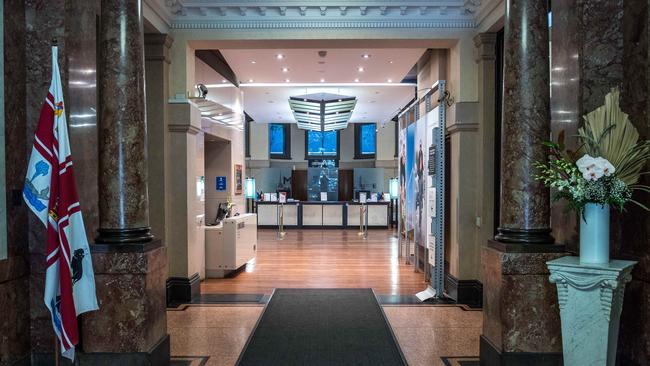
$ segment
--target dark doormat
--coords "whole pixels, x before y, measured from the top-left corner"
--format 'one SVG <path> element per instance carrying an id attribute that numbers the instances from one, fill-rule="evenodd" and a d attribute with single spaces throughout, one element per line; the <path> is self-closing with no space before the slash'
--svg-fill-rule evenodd
<path id="1" fill-rule="evenodd" d="M 248 366 L 335 365 L 401 366 L 406 364 L 404 358 L 381 308 L 371 289 L 276 289 L 273 294 L 239 358 L 237 365 Z"/>

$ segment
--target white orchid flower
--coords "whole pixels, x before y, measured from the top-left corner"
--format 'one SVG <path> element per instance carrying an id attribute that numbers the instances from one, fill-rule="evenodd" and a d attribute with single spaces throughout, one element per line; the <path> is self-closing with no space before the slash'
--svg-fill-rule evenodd
<path id="1" fill-rule="evenodd" d="M 605 176 L 609 176 L 615 172 L 615 168 L 607 159 L 600 157 L 596 157 L 595 160 L 596 164 L 602 169 Z"/>
<path id="2" fill-rule="evenodd" d="M 608 160 L 601 157 L 592 157 L 586 154 L 578 160 L 576 164 L 584 179 L 588 181 L 595 181 L 599 179 L 603 176 L 609 176 L 615 172 L 615 168 Z"/>
<path id="3" fill-rule="evenodd" d="M 585 155 L 575 162 L 581 172 L 584 174 L 585 171 L 591 166 L 595 165 L 595 159 L 586 153 Z"/>

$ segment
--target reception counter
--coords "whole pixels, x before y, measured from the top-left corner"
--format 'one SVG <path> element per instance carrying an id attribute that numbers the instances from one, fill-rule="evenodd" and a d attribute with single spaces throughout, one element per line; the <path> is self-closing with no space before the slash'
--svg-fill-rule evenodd
<path id="1" fill-rule="evenodd" d="M 300 201 L 298 202 L 288 202 L 283 205 L 284 219 L 284 226 L 288 228 L 314 228 L 321 229 L 334 228 L 343 229 L 347 228 L 358 229 L 360 225 L 360 203 L 343 201 Z M 279 211 L 277 202 L 257 201 L 256 207 L 258 218 L 258 228 L 277 228 Z M 389 228 L 389 202 L 368 202 L 368 228 Z"/>

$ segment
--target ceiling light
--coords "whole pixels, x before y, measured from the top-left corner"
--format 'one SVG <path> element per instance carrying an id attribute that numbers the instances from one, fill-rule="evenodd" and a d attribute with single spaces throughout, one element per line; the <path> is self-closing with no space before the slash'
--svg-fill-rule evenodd
<path id="1" fill-rule="evenodd" d="M 354 82 L 359 82 L 359 80 L 360 79 L 356 78 L 355 77 Z"/>
<path id="2" fill-rule="evenodd" d="M 369 54 L 365 53 L 360 56 L 364 59 L 368 59 L 372 56 Z"/>
<path id="3" fill-rule="evenodd" d="M 392 83 L 392 79 L 388 78 L 390 79 L 387 79 L 388 84 L 389 83 Z"/>
<path id="4" fill-rule="evenodd" d="M 358 72 L 364 72 L 364 68 L 360 66 L 358 68 Z"/>
<path id="5" fill-rule="evenodd" d="M 276 56 L 276 60 L 277 59 L 279 60 L 284 59 L 284 55 L 282 54 L 277 54 Z"/>
<path id="6" fill-rule="evenodd" d="M 325 81 L 325 79 L 321 78 L 320 81 L 322 83 L 326 82 Z"/>
<path id="7" fill-rule="evenodd" d="M 256 61 L 255 60 L 251 60 L 250 63 L 252 64 L 256 64 Z"/>
<path id="8" fill-rule="evenodd" d="M 222 83 L 226 83 L 228 81 L 226 79 L 222 79 L 221 81 Z"/>
<path id="9" fill-rule="evenodd" d="M 286 72 L 285 73 L 289 71 L 289 68 L 287 67 L 282 67 L 282 72 Z"/>
<path id="10" fill-rule="evenodd" d="M 395 61 L 389 60 L 389 64 L 393 64 L 394 62 Z"/>
<path id="11" fill-rule="evenodd" d="M 255 81 L 252 79 L 248 79 L 249 84 L 250 83 L 253 83 Z"/>
<path id="12" fill-rule="evenodd" d="M 285 82 L 288 83 L 290 82 L 290 79 L 285 79 Z"/>

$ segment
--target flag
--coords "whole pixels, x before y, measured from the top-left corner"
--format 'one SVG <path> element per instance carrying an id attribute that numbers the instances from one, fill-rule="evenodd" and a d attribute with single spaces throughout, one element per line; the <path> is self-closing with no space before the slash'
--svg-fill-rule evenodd
<path id="1" fill-rule="evenodd" d="M 57 57 L 57 47 L 52 47 L 52 77 L 49 91 L 41 111 L 23 191 L 23 197 L 28 206 L 47 229 L 46 262 L 44 301 L 50 312 L 54 331 L 59 341 L 62 354 L 73 361 L 75 346 L 79 340 L 77 316 L 85 312 L 97 310 L 98 306 L 96 298 L 94 276 L 89 248 L 77 195 L 69 144 L 65 110 Z"/>

